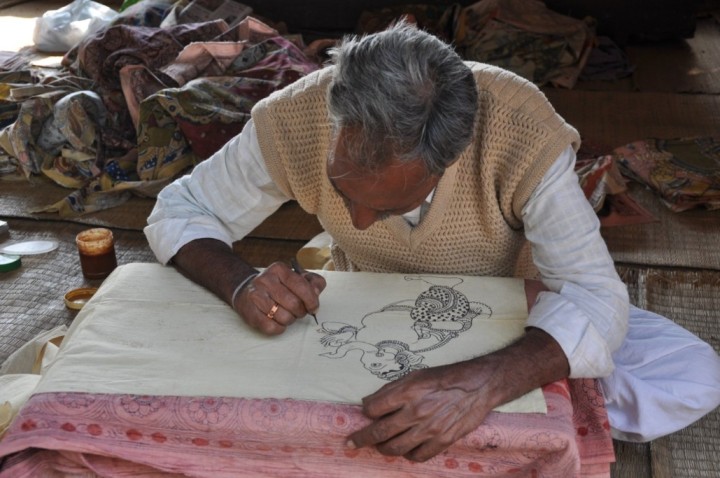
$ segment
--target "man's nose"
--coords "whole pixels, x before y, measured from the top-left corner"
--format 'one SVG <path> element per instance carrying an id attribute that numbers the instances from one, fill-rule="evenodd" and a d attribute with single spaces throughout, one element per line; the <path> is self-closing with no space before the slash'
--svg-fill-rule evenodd
<path id="1" fill-rule="evenodd" d="M 352 202 L 349 202 L 348 207 L 353 225 L 357 230 L 364 230 L 368 228 L 379 219 L 380 214 L 374 210 Z"/>

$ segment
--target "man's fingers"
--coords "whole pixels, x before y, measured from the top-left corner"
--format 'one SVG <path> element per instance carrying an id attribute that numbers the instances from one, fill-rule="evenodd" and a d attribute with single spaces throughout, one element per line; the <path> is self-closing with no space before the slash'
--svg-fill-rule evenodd
<path id="1" fill-rule="evenodd" d="M 384 442 L 376 444 L 376 448 L 381 454 L 391 456 L 403 456 L 410 455 L 414 450 L 418 448 L 418 444 L 423 444 L 423 438 L 418 436 L 416 427 L 411 427 L 410 429 Z"/>
<path id="2" fill-rule="evenodd" d="M 348 437 L 356 447 L 375 446 L 381 454 L 393 456 L 403 456 L 412 461 L 425 461 L 447 449 L 461 437 L 477 427 L 490 409 L 482 394 L 475 392 L 473 386 L 446 387 L 443 382 L 454 367 L 443 366 L 417 370 L 400 379 L 385 385 L 376 392 L 363 398 L 363 414 L 374 421 Z"/>
<path id="3" fill-rule="evenodd" d="M 325 282 L 323 278 L 314 274 L 307 273 L 301 274 L 291 272 L 288 276 L 283 277 L 283 281 L 289 291 L 292 295 L 294 299 L 299 300 L 295 305 L 297 309 L 290 309 L 294 312 L 297 312 L 299 318 L 309 313 L 314 313 L 319 307 L 319 294 L 325 286 Z"/>
<path id="4" fill-rule="evenodd" d="M 296 320 L 316 311 L 319 306 L 319 294 L 326 286 L 325 278 L 317 274 L 306 272 L 302 274 L 295 273 L 285 263 L 277 262 L 267 268 L 248 284 L 241 294 L 242 302 L 240 306 L 241 314 L 248 324 L 266 334 L 271 335 L 276 335 L 281 333 Z"/>
<path id="5" fill-rule="evenodd" d="M 409 377 L 406 376 L 392 382 L 385 384 L 375 392 L 362 398 L 363 414 L 369 418 L 375 419 L 382 417 L 398 410 L 408 401 L 408 397 L 402 393 L 404 388 L 407 387 Z"/>
<path id="6" fill-rule="evenodd" d="M 323 278 L 315 274 L 311 282 L 303 275 L 293 272 L 286 264 L 279 262 L 271 265 L 259 278 L 269 291 L 269 295 L 296 318 L 300 318 L 317 310 L 319 306 L 319 292 L 326 286 Z"/>
<path id="7" fill-rule="evenodd" d="M 451 417 L 438 416 L 428 419 L 420 419 L 404 408 L 391 415 L 381 418 L 364 428 L 350 435 L 349 439 L 354 447 L 375 446 L 380 453 L 390 456 L 403 456 L 410 460 L 422 462 L 427 460 L 447 449 L 457 440 L 458 436 L 462 436 L 468 432 L 457 427 L 463 428 L 460 424 L 452 421 Z"/>
<path id="8" fill-rule="evenodd" d="M 244 303 L 241 307 L 241 313 L 246 322 L 252 327 L 267 335 L 277 335 L 283 333 L 288 325 L 294 321 L 294 317 L 277 302 L 271 298 L 266 289 L 261 285 L 252 284 L 243 291 L 245 298 Z"/>
<path id="9" fill-rule="evenodd" d="M 408 452 L 402 454 L 407 460 L 418 462 L 423 462 L 444 451 L 452 445 L 452 443 L 441 442 L 431 439 L 408 451 Z"/>
<path id="10" fill-rule="evenodd" d="M 302 275 L 310 284 L 318 297 L 325 288 L 326 286 L 326 281 L 324 277 L 318 274 L 311 272 L 306 272 Z"/>
<path id="11" fill-rule="evenodd" d="M 396 413 L 394 415 L 375 421 L 364 428 L 355 432 L 348 437 L 355 447 L 376 446 L 386 442 L 407 431 L 411 426 L 403 421 L 401 417 L 399 420 Z"/>
<path id="12" fill-rule="evenodd" d="M 268 313 L 273 307 L 267 308 L 268 312 L 264 312 L 265 308 L 264 307 L 260 308 L 256 307 L 255 312 L 251 318 L 246 318 L 246 320 L 250 325 L 266 335 L 278 335 L 282 333 L 286 330 L 286 326 L 278 321 L 277 314 L 281 312 L 279 306 L 275 313 L 275 317 L 271 318 Z"/>

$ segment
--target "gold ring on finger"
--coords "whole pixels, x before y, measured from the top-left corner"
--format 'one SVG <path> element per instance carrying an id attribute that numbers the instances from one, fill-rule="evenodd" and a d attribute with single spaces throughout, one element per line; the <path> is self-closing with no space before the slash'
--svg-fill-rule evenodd
<path id="1" fill-rule="evenodd" d="M 275 303 L 271 308 L 269 312 L 266 315 L 269 320 L 273 320 L 276 313 L 279 308 L 279 304 L 277 303 Z"/>

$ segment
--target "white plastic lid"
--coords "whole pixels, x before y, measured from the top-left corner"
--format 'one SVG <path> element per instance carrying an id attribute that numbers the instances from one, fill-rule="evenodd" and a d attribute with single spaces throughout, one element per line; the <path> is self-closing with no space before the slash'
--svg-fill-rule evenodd
<path id="1" fill-rule="evenodd" d="M 0 246 L 0 253 L 16 255 L 30 255 L 46 253 L 55 250 L 59 245 L 57 241 L 37 240 L 30 241 L 18 242 Z"/>

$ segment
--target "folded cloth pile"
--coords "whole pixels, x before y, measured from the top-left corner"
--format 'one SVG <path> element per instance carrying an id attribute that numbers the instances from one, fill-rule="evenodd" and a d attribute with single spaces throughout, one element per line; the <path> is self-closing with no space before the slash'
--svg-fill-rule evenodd
<path id="1" fill-rule="evenodd" d="M 0 152 L 10 157 L 22 175 L 44 174 L 60 185 L 76 190 L 65 198 L 39 210 L 74 216 L 119 205 L 133 194 L 153 197 L 165 185 L 208 157 L 243 128 L 255 103 L 276 90 L 319 68 L 321 60 L 304 52 L 305 45 L 298 36 L 283 36 L 277 30 L 254 18 L 234 19 L 232 27 L 224 18 L 211 18 L 193 23 L 174 23 L 167 20 L 178 4 L 187 10 L 187 1 L 148 0 L 131 6 L 106 28 L 86 37 L 64 55 L 60 70 L 45 70 L 36 68 L 0 73 L 0 119 L 6 126 L 0 132 Z"/>
<path id="2" fill-rule="evenodd" d="M 664 204 L 673 211 L 680 212 L 701 206 L 713 211 L 720 208 L 720 141 L 711 137 L 697 137 L 673 139 L 649 139 L 636 141 L 615 149 L 613 154 L 623 174 L 649 187 L 658 193 Z"/>

